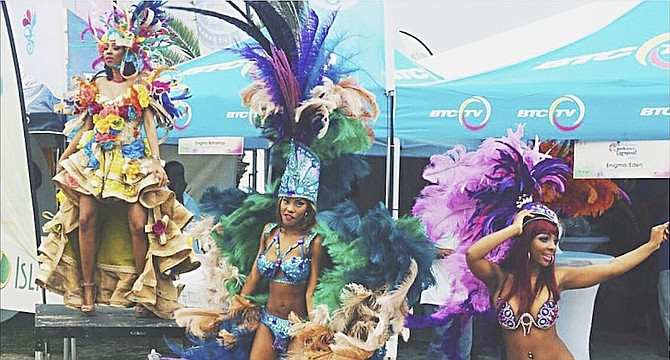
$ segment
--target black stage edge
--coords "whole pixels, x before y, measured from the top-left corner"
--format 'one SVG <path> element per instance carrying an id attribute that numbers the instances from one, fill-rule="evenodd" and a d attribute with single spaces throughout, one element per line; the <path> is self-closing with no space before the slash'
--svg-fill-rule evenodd
<path id="1" fill-rule="evenodd" d="M 185 339 L 185 328 L 179 327 L 174 320 L 156 318 L 135 318 L 134 308 L 124 308 L 96 305 L 95 312 L 92 316 L 83 315 L 80 311 L 67 308 L 63 305 L 49 304 L 36 304 L 35 320 L 36 360 L 49 353 L 45 345 L 52 339 L 78 339 L 117 338 L 121 341 L 125 338 L 145 337 L 150 341 L 154 341 L 164 337 Z"/>

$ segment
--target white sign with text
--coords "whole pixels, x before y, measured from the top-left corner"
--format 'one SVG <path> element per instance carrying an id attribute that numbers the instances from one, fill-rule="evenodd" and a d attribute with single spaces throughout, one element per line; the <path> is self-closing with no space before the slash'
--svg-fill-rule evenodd
<path id="1" fill-rule="evenodd" d="M 639 141 L 575 142 L 573 178 L 670 178 L 670 140 L 643 140 Z"/>
<path id="2" fill-rule="evenodd" d="M 178 144 L 178 155 L 196 155 L 200 154 L 205 155 L 239 155 L 243 154 L 244 148 L 244 137 L 202 137 L 200 138 L 180 138 Z"/>

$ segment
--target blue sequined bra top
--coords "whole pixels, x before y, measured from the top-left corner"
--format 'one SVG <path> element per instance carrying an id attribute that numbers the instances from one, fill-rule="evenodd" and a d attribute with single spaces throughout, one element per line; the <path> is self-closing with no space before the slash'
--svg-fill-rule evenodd
<path id="1" fill-rule="evenodd" d="M 498 309 L 497 320 L 502 328 L 508 330 L 515 330 L 521 325 L 524 335 L 529 335 L 532 325 L 539 329 L 547 329 L 553 326 L 557 321 L 559 314 L 559 306 L 557 301 L 549 299 L 543 304 L 539 310 L 536 319 L 530 313 L 526 312 L 520 315 L 517 320 L 514 311 L 508 301 L 502 302 L 501 296 L 502 290 L 507 279 L 506 276 L 497 298 L 496 305 Z"/>
<path id="2" fill-rule="evenodd" d="M 273 237 L 272 240 L 260 254 L 256 265 L 261 276 L 268 278 L 273 282 L 277 282 L 296 285 L 306 283 L 310 275 L 311 265 L 311 260 L 309 256 L 309 247 L 312 240 L 316 237 L 316 233 L 310 233 L 305 240 L 305 234 L 293 245 L 286 250 L 283 254 L 280 251 L 280 231 L 277 231 Z M 265 254 L 271 248 L 273 244 L 275 245 L 276 261 L 270 261 Z M 287 254 L 300 245 L 300 256 L 286 259 Z M 266 237 L 271 231 L 277 227 L 277 224 L 271 224 L 264 233 Z M 279 269 L 284 276 L 276 276 Z"/>

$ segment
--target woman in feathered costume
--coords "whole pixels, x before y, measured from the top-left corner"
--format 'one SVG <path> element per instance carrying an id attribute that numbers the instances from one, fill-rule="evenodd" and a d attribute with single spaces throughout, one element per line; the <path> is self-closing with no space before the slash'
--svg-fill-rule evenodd
<path id="1" fill-rule="evenodd" d="M 63 113 L 79 116 L 67 124 L 65 133 L 78 129 L 75 136 L 61 156 L 54 179 L 58 188 L 59 212 L 43 227 L 48 237 L 39 248 L 40 269 L 35 279 L 39 285 L 64 296 L 65 306 L 79 309 L 86 315 L 93 315 L 96 303 L 124 306 L 136 305 L 136 316 L 155 315 L 170 319 L 175 309 L 181 307 L 177 301 L 178 292 L 171 280 L 180 273 L 194 269 L 199 265 L 180 231 L 191 220 L 191 214 L 175 200 L 174 194 L 166 188 L 167 178 L 160 159 L 157 127 L 172 128 L 172 119 L 185 117 L 176 104 L 188 95 L 183 86 L 180 94 L 175 94 L 177 82 L 158 79 L 161 70 L 154 71 L 153 62 L 157 50 L 165 46 L 169 39 L 164 25 L 167 18 L 160 1 L 146 1 L 125 10 L 114 3 L 114 11 L 102 23 L 103 28 L 96 28 L 90 21 L 87 29 L 97 40 L 100 57 L 93 65 L 103 62 L 105 69 L 91 79 L 75 78 L 78 89 L 59 107 Z"/>
<path id="2" fill-rule="evenodd" d="M 217 288 L 229 299 L 208 309 L 183 309 L 176 315 L 178 322 L 186 325 L 198 346 L 186 349 L 173 348 L 183 357 L 192 359 L 207 358 L 217 343 L 216 356 L 246 360 L 253 330 L 258 329 L 253 341 L 252 359 L 260 348 L 268 349 L 271 326 L 259 325 L 253 318 L 259 304 L 266 303 L 264 312 L 282 317 L 294 310 L 282 332 L 292 338 L 286 357 L 297 359 L 378 358 L 387 339 L 401 330 L 404 316 L 423 288 L 431 283 L 430 262 L 435 253 L 417 219 L 408 217 L 396 220 L 381 206 L 361 216 L 353 202 L 343 200 L 351 189 L 351 183 L 368 175 L 369 165 L 357 154 L 371 147 L 374 136 L 371 126 L 379 112 L 374 95 L 361 87 L 355 79 L 344 76 L 352 70 L 333 56 L 336 43 L 326 39 L 336 14 L 323 20 L 304 2 L 246 2 L 266 28 L 262 31 L 248 14 L 229 1 L 230 5 L 241 15 L 240 19 L 201 9 L 173 7 L 216 17 L 241 28 L 255 40 L 236 51 L 254 64 L 253 84 L 241 92 L 243 103 L 251 108 L 253 122 L 272 143 L 271 155 L 277 168 L 286 164 L 278 195 L 283 196 L 284 181 L 296 149 L 313 154 L 321 166 L 317 207 L 319 211 L 313 232 L 323 248 L 323 270 L 312 269 L 306 286 L 286 285 L 257 281 L 263 271 L 270 272 L 269 262 L 281 257 L 286 248 L 282 240 L 279 257 L 273 249 L 265 251 L 278 232 L 274 228 L 262 230 L 264 224 L 273 221 L 277 200 L 277 194 L 240 195 L 237 191 L 218 192 L 212 189 L 207 196 L 213 199 L 201 203 L 201 209 L 222 215 L 211 236 L 217 242 L 211 253 L 221 253 L 216 272 L 226 273 L 215 282 L 225 283 L 225 289 Z M 290 309 L 274 310 L 280 287 L 294 286 L 297 295 Z M 312 278 L 320 274 L 310 301 Z M 249 295 L 255 289 L 253 303 L 237 293 Z M 230 194 L 238 199 L 237 207 L 231 207 Z M 284 337 L 274 330 L 273 341 Z M 260 296 L 270 286 L 269 296 Z M 260 321 L 265 324 L 268 319 L 261 314 Z"/>
<path id="3" fill-rule="evenodd" d="M 486 140 L 476 151 L 468 153 L 461 146 L 444 156 L 433 158 L 424 175 L 437 183 L 424 189 L 413 210 L 426 225 L 431 238 L 448 232 L 460 236 L 461 242 L 455 254 L 446 259 L 446 271 L 461 275 L 451 282 L 452 294 L 438 312 L 425 317 L 407 317 L 408 327 L 418 327 L 444 324 L 454 314 L 473 314 L 486 312 L 493 304 L 503 335 L 508 359 L 547 358 L 572 358 L 564 344 L 558 339 L 554 325 L 558 316 L 558 305 L 561 290 L 590 286 L 627 271 L 652 253 L 663 240 L 663 232 L 668 223 L 654 227 L 649 243 L 639 249 L 608 264 L 580 268 L 554 267 L 560 225 L 556 214 L 541 203 L 532 201 L 564 192 L 569 169 L 561 160 L 548 157 L 540 153 L 538 141 L 532 149 L 521 141 L 523 126 L 515 132 L 509 131 L 506 138 Z M 456 356 L 454 339 L 448 337 L 443 340 L 443 351 Z M 441 203 L 444 210 L 436 210 L 436 203 Z M 453 182 L 443 182 L 454 174 Z"/>
<path id="4" fill-rule="evenodd" d="M 614 259 L 608 263 L 581 267 L 555 266 L 555 256 L 560 235 L 559 219 L 554 212 L 541 203 L 533 202 L 531 197 L 525 193 L 517 197 L 516 206 L 511 206 L 503 185 L 494 190 L 500 198 L 507 198 L 506 202 L 494 202 L 497 210 L 504 208 L 519 209 L 510 224 L 482 238 L 469 247 L 466 254 L 468 266 L 476 277 L 485 283 L 497 315 L 497 321 L 501 328 L 507 359 L 514 360 L 541 358 L 564 359 L 575 359 L 558 336 L 555 325 L 559 315 L 560 292 L 564 290 L 587 288 L 629 271 L 654 253 L 668 237 L 668 223 L 655 226 L 651 230 L 649 241 L 636 249 Z M 505 260 L 498 264 L 486 258 L 489 253 L 512 238 L 513 243 Z M 495 211 L 484 210 L 480 215 L 488 221 L 502 214 Z M 481 196 L 480 201 L 491 204 L 489 196 Z M 513 188 L 509 192 L 517 192 L 523 189 Z"/>

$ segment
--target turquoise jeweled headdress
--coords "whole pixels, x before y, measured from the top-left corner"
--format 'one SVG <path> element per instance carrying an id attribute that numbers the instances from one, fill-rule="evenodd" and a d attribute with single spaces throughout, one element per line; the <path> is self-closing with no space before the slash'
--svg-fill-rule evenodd
<path id="1" fill-rule="evenodd" d="M 320 162 L 317 156 L 304 145 L 296 142 L 291 142 L 290 150 L 287 161 L 285 170 L 281 180 L 278 192 L 278 196 L 283 197 L 298 197 L 307 199 L 316 205 L 318 196 L 320 169 Z"/>

